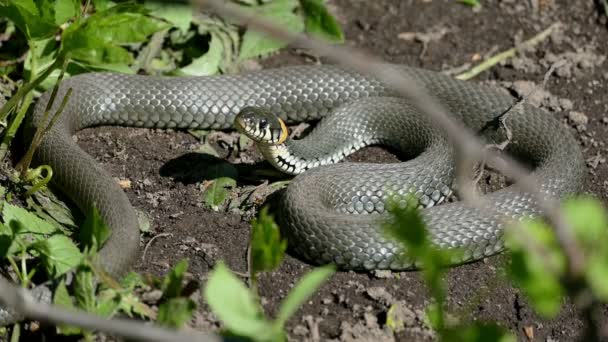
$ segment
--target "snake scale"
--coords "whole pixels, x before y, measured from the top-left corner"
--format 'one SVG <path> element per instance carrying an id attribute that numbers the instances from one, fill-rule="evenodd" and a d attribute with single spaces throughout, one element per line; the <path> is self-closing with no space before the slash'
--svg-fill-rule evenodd
<path id="1" fill-rule="evenodd" d="M 390 164 L 343 163 L 315 168 L 295 177 L 283 195 L 277 218 L 291 247 L 298 255 L 314 263 L 334 263 L 343 269 L 412 268 L 416 261 L 402 259 L 403 250 L 380 233 L 379 224 L 385 217 L 384 202 L 390 194 L 416 193 L 433 241 L 441 247 L 460 247 L 465 252 L 456 263 L 471 261 L 500 252 L 503 248 L 501 237 L 506 218 L 515 220 L 536 215 L 539 211 L 530 195 L 511 186 L 483 196 L 491 211 L 477 209 L 459 201 L 436 206 L 451 193 L 454 173 L 454 150 L 444 135 L 423 115 L 378 80 L 333 65 L 285 67 L 237 74 L 202 77 L 155 77 L 109 73 L 82 74 L 63 81 L 56 96 L 61 99 L 71 87 L 73 91 L 63 114 L 43 139 L 35 155 L 36 164 L 49 164 L 54 170 L 53 183 L 64 192 L 85 212 L 95 203 L 112 234 L 100 253 L 102 264 L 110 274 L 118 275 L 128 270 L 138 254 L 140 236 L 135 212 L 125 194 L 108 173 L 74 142 L 72 135 L 81 128 L 102 125 L 187 129 L 231 129 L 238 111 L 250 106 L 263 108 L 277 114 L 288 123 L 320 119 L 329 116 L 305 139 L 286 142 L 291 152 L 279 163 L 292 172 L 301 161 L 312 161 L 312 166 L 323 165 L 322 159 L 337 161 L 350 152 L 370 144 L 389 144 L 412 160 Z M 576 141 L 566 128 L 549 114 L 532 106 L 522 105 L 508 113 L 507 123 L 513 134 L 507 151 L 533 165 L 544 193 L 561 198 L 581 190 L 585 171 L 582 154 Z M 504 130 L 492 128 L 492 122 L 516 102 L 507 94 L 468 82 L 459 81 L 436 72 L 395 65 L 385 65 L 414 79 L 441 103 L 455 117 L 490 143 L 504 140 Z M 49 91 L 41 97 L 27 126 L 26 136 L 43 123 L 43 112 L 51 95 Z"/>

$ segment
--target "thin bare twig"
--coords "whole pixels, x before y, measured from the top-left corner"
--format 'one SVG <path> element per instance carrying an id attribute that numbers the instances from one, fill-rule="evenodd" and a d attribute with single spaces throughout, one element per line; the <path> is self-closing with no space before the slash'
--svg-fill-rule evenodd
<path id="1" fill-rule="evenodd" d="M 11 283 L 4 278 L 0 277 L 0 303 L 12 308 L 20 314 L 26 317 L 44 322 L 49 322 L 56 325 L 61 324 L 76 326 L 94 331 L 101 331 L 131 339 L 146 341 L 176 341 L 183 342 L 222 341 L 221 337 L 208 333 L 188 333 L 180 331 L 174 331 L 156 326 L 142 323 L 144 322 L 125 319 L 114 319 L 108 320 L 85 312 L 65 309 L 52 305 L 36 301 L 28 291 Z"/>
<path id="2" fill-rule="evenodd" d="M 567 256 L 569 272 L 575 276 L 579 276 L 584 270 L 584 256 L 559 209 L 559 202 L 541 192 L 536 177 L 518 162 L 507 156 L 501 156 L 493 151 L 486 150 L 484 145 L 478 140 L 472 132 L 461 123 L 451 118 L 441 104 L 436 101 L 409 77 L 402 73 L 398 73 L 393 69 L 387 68 L 383 61 L 350 48 L 334 46 L 312 38 L 286 31 L 280 27 L 262 19 L 256 18 L 254 14 L 242 10 L 217 0 L 198 0 L 197 5 L 201 8 L 206 6 L 223 15 L 232 18 L 274 38 L 313 50 L 317 54 L 322 55 L 335 62 L 357 71 L 374 77 L 406 98 L 410 100 L 412 104 L 433 120 L 435 124 L 443 130 L 464 155 L 469 156 L 475 160 L 487 160 L 495 164 L 500 171 L 508 177 L 515 180 L 520 187 L 531 193 L 547 218 L 555 228 L 555 232 L 560 245 Z"/>

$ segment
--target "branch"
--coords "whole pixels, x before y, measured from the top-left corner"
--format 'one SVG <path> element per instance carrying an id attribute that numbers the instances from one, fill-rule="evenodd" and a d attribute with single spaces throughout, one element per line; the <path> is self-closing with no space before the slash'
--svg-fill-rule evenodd
<path id="1" fill-rule="evenodd" d="M 304 35 L 291 33 L 265 20 L 258 18 L 253 14 L 225 4 L 218 0 L 197 0 L 196 4 L 201 9 L 206 6 L 226 17 L 230 17 L 241 23 L 249 26 L 274 38 L 313 50 L 318 54 L 323 55 L 334 62 L 340 64 L 357 71 L 374 77 L 406 98 L 416 107 L 431 118 L 437 126 L 447 133 L 453 144 L 458 147 L 459 155 L 466 155 L 477 160 L 486 160 L 492 162 L 506 176 L 517 181 L 518 186 L 532 194 L 550 222 L 555 228 L 555 232 L 560 245 L 567 256 L 569 271 L 575 277 L 581 275 L 584 269 L 584 257 L 565 220 L 559 209 L 559 202 L 541 192 L 536 177 L 530 174 L 527 169 L 513 159 L 507 156 L 500 156 L 496 152 L 485 149 L 483 145 L 470 130 L 461 123 L 451 118 L 441 104 L 436 101 L 410 78 L 402 73 L 397 73 L 382 65 L 383 61 L 350 48 L 333 46 L 317 39 L 309 38 Z"/>
<path id="2" fill-rule="evenodd" d="M 190 333 L 170 330 L 130 319 L 113 319 L 109 320 L 78 310 L 69 310 L 35 300 L 30 291 L 24 289 L 13 284 L 4 278 L 0 276 L 0 302 L 7 307 L 11 308 L 19 314 L 29 318 L 57 325 L 61 324 L 80 327 L 94 331 L 99 331 L 135 340 L 150 341 L 197 342 L 212 341 L 223 341 L 221 337 L 208 333 Z"/>

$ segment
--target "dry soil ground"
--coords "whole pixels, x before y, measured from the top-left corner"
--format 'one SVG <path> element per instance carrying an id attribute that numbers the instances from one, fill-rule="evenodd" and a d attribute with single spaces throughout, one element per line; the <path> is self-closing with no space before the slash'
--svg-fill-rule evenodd
<path id="1" fill-rule="evenodd" d="M 608 90 L 607 25 L 593 1 L 548 1 L 484 0 L 482 9 L 477 11 L 451 0 L 332 0 L 329 4 L 345 30 L 348 45 L 358 47 L 393 62 L 437 70 L 457 68 L 506 49 L 559 21 L 563 28 L 525 55 L 495 67 L 477 77 L 474 82 L 499 82 L 516 94 L 526 94 L 532 82 L 539 84 L 551 64 L 560 59 L 568 61 L 531 100 L 547 108 L 576 135 L 588 161 L 588 178 L 585 189 L 606 201 L 608 184 L 607 148 L 604 142 L 608 134 L 608 101 L 604 98 Z M 153 232 L 142 238 L 142 249 L 152 236 L 167 232 L 151 243 L 136 271 L 163 274 L 182 257 L 190 259 L 192 277 L 203 280 L 214 263 L 221 258 L 234 270 L 244 272 L 246 268 L 246 252 L 249 233 L 249 218 L 231 212 L 215 212 L 202 206 L 201 181 L 195 172 L 206 164 L 196 152 L 200 141 L 186 133 L 124 128 L 95 128 L 79 133 L 79 143 L 116 177 L 132 183 L 126 191 L 133 205 L 150 214 Z M 288 330 L 294 341 L 320 336 L 320 340 L 417 340 L 431 338 L 432 334 L 421 322 L 421 311 L 428 302 L 421 276 L 415 272 L 395 274 L 358 274 L 349 272 L 337 274 L 312 297 L 289 323 Z M 574 307 L 568 302 L 557 319 L 545 320 L 536 316 L 520 292 L 503 279 L 501 268 L 507 259 L 497 255 L 483 261 L 455 268 L 449 272 L 449 309 L 464 320 L 494 321 L 516 333 L 520 339 L 527 339 L 531 332 L 537 341 L 571 341 L 581 332 L 582 324 Z M 260 288 L 264 305 L 271 314 L 293 285 L 311 266 L 288 256 L 279 270 L 262 278 Z M 318 62 L 317 57 L 295 47 L 260 63 L 265 67 Z M 407 328 L 393 337 L 384 327 L 388 305 L 399 301 L 405 313 Z M 357 160 L 389 161 L 395 158 L 378 148 L 369 148 L 356 155 Z M 203 330 L 215 327 L 218 323 L 203 304 L 194 324 Z"/>

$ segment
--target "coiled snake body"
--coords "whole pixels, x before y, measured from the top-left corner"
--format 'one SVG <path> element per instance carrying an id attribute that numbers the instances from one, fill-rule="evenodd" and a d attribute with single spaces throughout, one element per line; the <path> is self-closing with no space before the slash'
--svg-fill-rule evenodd
<path id="1" fill-rule="evenodd" d="M 333 66 L 298 66 L 231 75 L 190 78 L 167 78 L 105 73 L 83 74 L 64 80 L 56 98 L 61 99 L 70 87 L 74 91 L 61 117 L 45 136 L 36 154 L 36 164 L 50 164 L 54 171 L 53 182 L 84 211 L 94 203 L 113 232 L 100 254 L 103 265 L 111 274 L 119 274 L 128 269 L 138 254 L 139 232 L 135 213 L 125 194 L 105 170 L 73 142 L 72 134 L 81 128 L 98 125 L 110 125 L 167 128 L 230 129 L 237 113 L 246 106 L 262 107 L 278 114 L 288 122 L 319 119 L 336 112 L 306 139 L 290 142 L 291 153 L 299 153 L 302 160 L 340 159 L 344 154 L 371 143 L 391 144 L 415 159 L 403 163 L 387 164 L 344 163 L 312 169 L 295 178 L 284 195 L 278 218 L 291 246 L 299 255 L 315 263 L 332 262 L 343 268 L 360 269 L 385 268 L 402 269 L 411 267 L 416 261 L 397 258 L 403 252 L 380 232 L 379 225 L 387 194 L 416 193 L 424 207 L 423 214 L 434 242 L 443 247 L 462 247 L 465 253 L 458 262 L 466 262 L 499 252 L 503 247 L 501 237 L 505 218 L 516 219 L 536 214 L 537 210 L 530 196 L 509 187 L 485 196 L 487 203 L 496 210 L 487 213 L 460 202 L 434 206 L 451 193 L 454 152 L 442 134 L 422 114 L 375 79 Z M 546 193 L 559 197 L 579 191 L 583 183 L 584 167 L 581 150 L 566 128 L 544 111 L 525 105 L 509 112 L 507 122 L 514 135 L 507 151 L 531 161 Z M 505 94 L 429 71 L 399 66 L 388 66 L 415 79 L 456 117 L 490 142 L 504 140 L 503 131 L 490 128 L 493 121 L 514 103 L 514 99 Z M 42 124 L 42 115 L 50 96 L 48 91 L 38 102 L 28 128 L 29 133 Z M 293 162 L 295 170 L 299 157 L 290 154 L 283 162 Z"/>

